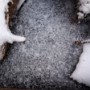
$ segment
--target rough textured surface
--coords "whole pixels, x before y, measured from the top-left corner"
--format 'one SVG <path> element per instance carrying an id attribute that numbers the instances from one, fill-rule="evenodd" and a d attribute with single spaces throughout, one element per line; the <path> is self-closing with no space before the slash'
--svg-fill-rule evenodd
<path id="1" fill-rule="evenodd" d="M 14 33 L 24 35 L 27 37 L 27 41 L 24 43 L 16 43 L 12 45 L 8 53 L 8 56 L 3 63 L 0 64 L 0 85 L 5 87 L 9 86 L 10 87 L 27 88 L 31 88 L 31 90 L 41 89 L 44 90 L 59 90 L 82 90 L 89 90 L 90 88 L 87 87 L 83 85 L 77 83 L 70 79 L 69 77 L 72 72 L 75 68 L 76 65 L 78 61 L 78 59 L 82 51 L 82 46 L 78 46 L 74 44 L 75 40 L 88 38 L 89 34 L 89 26 L 90 26 L 89 22 L 80 24 L 74 23 L 71 22 L 74 15 L 75 4 L 74 4 L 73 0 L 27 0 L 27 1 L 22 8 L 18 14 L 17 19 L 15 19 L 15 24 L 14 22 L 13 29 Z"/>

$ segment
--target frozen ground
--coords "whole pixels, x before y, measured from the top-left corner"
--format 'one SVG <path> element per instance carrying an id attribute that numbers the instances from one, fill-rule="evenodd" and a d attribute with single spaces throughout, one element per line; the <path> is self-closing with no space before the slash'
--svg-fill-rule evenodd
<path id="1" fill-rule="evenodd" d="M 72 21 L 73 16 L 75 16 L 74 8 L 75 6 L 73 0 L 27 0 L 27 1 L 22 8 L 18 14 L 17 18 L 15 20 L 12 31 L 16 34 L 20 35 L 25 35 L 27 39 L 28 40 L 24 43 L 16 43 L 9 48 L 8 56 L 3 63 L 0 64 L 0 86 L 5 86 L 3 87 L 11 86 L 9 87 L 28 88 L 37 89 L 48 90 L 46 89 L 57 90 L 82 90 L 89 90 L 90 88 L 89 88 L 74 81 L 69 78 L 70 75 L 73 71 L 78 61 L 78 59 L 82 51 L 82 46 L 78 46 L 74 44 L 74 41 L 78 39 L 83 39 L 88 38 L 90 34 L 89 27 L 90 26 L 89 22 L 80 24 L 74 23 Z"/>

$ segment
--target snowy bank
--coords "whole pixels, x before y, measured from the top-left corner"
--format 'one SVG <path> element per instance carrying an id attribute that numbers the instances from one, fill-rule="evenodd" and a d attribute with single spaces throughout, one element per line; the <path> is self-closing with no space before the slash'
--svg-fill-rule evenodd
<path id="1" fill-rule="evenodd" d="M 13 9 L 14 11 L 16 7 L 17 10 L 17 6 L 19 10 L 19 8 L 23 2 L 18 1 L 20 2 L 13 0 L 0 0 L 0 59 L 2 59 L 3 58 L 6 51 L 6 47 L 7 45 L 5 43 L 22 42 L 25 41 L 25 37 L 23 37 L 12 34 L 9 28 L 10 19 L 12 16 L 13 12 L 14 13 Z"/>
<path id="2" fill-rule="evenodd" d="M 82 19 L 88 15 L 86 14 L 90 14 L 90 0 L 79 0 L 78 5 L 78 11 L 80 11 L 76 14 L 78 15 L 78 19 Z"/>
<path id="3" fill-rule="evenodd" d="M 83 51 L 80 57 L 79 62 L 77 65 L 75 70 L 71 76 L 72 79 L 75 80 L 80 83 L 87 84 L 85 85 L 90 86 L 90 43 L 87 43 L 83 45 Z"/>

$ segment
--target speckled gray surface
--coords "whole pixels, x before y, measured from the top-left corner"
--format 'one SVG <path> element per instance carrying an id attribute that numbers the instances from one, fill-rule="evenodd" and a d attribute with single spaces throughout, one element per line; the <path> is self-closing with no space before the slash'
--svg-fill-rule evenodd
<path id="1" fill-rule="evenodd" d="M 89 30 L 90 26 L 89 21 L 86 25 L 86 23 L 79 24 L 71 22 L 73 17 L 75 13 L 73 14 L 75 7 L 73 0 L 27 0 L 27 1 L 21 9 L 17 17 L 13 26 L 13 33 L 21 35 L 26 36 L 27 39 L 25 43 L 14 43 L 11 47 L 8 53 L 8 55 L 4 62 L 0 64 L 0 86 L 9 87 L 25 88 L 29 88 L 32 90 L 41 90 L 39 89 L 46 90 L 73 90 L 90 90 L 90 88 L 89 88 L 74 81 L 69 78 L 70 75 L 75 68 L 77 62 L 80 55 L 82 51 L 82 46 L 78 46 L 74 44 L 74 41 L 79 39 L 83 39 L 87 38 L 88 35 L 89 37 Z"/>

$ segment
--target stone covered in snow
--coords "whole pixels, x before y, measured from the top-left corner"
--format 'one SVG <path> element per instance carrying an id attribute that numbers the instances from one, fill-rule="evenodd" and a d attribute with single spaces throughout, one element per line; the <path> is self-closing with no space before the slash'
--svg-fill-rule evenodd
<path id="1" fill-rule="evenodd" d="M 90 30 L 90 25 L 88 22 L 87 24 L 83 23 L 79 25 L 76 23 L 71 22 L 73 17 L 76 13 L 74 13 L 74 11 L 75 5 L 73 0 L 27 0 L 27 1 L 21 9 L 19 13 L 18 12 L 18 17 L 16 18 L 12 29 L 13 29 L 13 33 L 20 35 L 26 36 L 27 39 L 25 43 L 16 43 L 12 45 L 9 51 L 8 56 L 2 64 L 1 62 L 0 69 L 0 85 L 5 87 L 9 86 L 12 87 L 25 88 L 29 88 L 35 90 L 35 88 L 41 90 L 39 89 L 46 90 L 66 90 L 64 89 L 71 90 L 89 90 L 90 88 L 75 82 L 71 79 L 69 78 L 71 74 L 75 68 L 77 63 L 78 63 L 79 57 L 82 51 L 82 46 L 78 46 L 74 44 L 74 41 L 77 40 L 85 39 L 87 38 L 85 37 L 90 36 L 89 28 Z"/>

